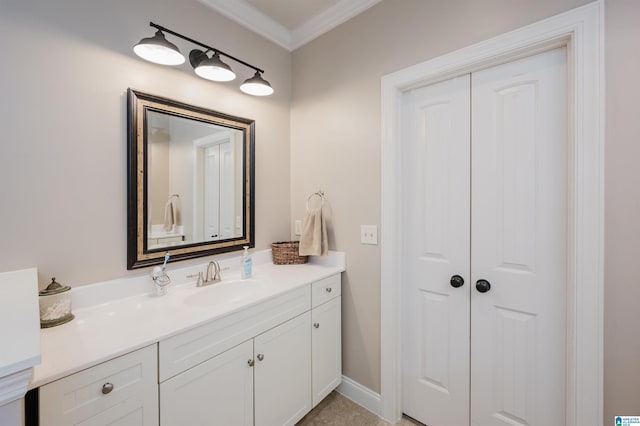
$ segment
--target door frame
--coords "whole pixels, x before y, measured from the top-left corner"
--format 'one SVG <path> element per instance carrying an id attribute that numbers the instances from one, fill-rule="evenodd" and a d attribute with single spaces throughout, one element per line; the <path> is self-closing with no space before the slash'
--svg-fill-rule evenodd
<path id="1" fill-rule="evenodd" d="M 394 423 L 402 416 L 401 315 L 401 292 L 403 277 L 401 253 L 403 229 L 402 217 L 403 181 L 401 155 L 403 147 L 401 122 L 403 93 L 409 90 L 565 45 L 568 53 L 569 133 L 569 186 L 567 310 L 567 363 L 566 426 L 599 426 L 603 419 L 603 331 L 604 257 L 604 0 L 599 0 L 589 4 L 476 44 L 384 76 L 381 83 L 382 122 L 381 159 L 381 416 Z"/>

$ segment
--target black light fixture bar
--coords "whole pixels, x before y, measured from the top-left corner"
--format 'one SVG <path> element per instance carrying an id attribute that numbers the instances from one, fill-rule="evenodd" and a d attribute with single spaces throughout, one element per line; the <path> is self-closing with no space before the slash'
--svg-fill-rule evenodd
<path id="1" fill-rule="evenodd" d="M 165 32 L 199 46 L 211 51 L 216 52 L 220 55 L 226 57 L 255 70 L 260 73 L 264 73 L 264 70 L 263 70 L 244 61 L 222 51 L 218 49 L 207 45 L 188 37 L 164 27 L 156 24 L 150 21 L 149 25 L 161 31 Z"/>

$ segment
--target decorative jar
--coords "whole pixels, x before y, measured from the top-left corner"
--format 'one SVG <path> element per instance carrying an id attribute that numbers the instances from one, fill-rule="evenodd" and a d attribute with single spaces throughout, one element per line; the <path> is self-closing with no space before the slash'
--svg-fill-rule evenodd
<path id="1" fill-rule="evenodd" d="M 41 328 L 47 328 L 52 327 L 66 323 L 72 320 L 74 316 L 71 311 L 71 296 L 70 291 L 71 287 L 63 285 L 55 281 L 54 277 L 46 289 L 39 292 L 39 300 L 40 322 Z"/>

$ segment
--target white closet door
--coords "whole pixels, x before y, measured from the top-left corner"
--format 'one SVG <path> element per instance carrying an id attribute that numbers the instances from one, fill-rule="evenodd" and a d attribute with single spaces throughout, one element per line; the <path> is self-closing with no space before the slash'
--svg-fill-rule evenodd
<path id="1" fill-rule="evenodd" d="M 406 93 L 404 97 L 403 115 L 406 146 L 404 160 L 407 185 L 404 189 L 404 220 L 407 225 L 404 240 L 405 275 L 403 289 L 403 412 L 431 426 L 461 426 L 469 424 L 469 306 L 470 286 L 469 233 L 470 119 L 469 115 L 470 77 L 467 75 Z M 458 275 L 465 281 L 463 286 L 455 288 L 449 283 L 453 275 Z"/>
<path id="2" fill-rule="evenodd" d="M 567 88 L 566 49 L 558 49 L 472 74 L 472 237 L 471 264 L 473 287 L 478 280 L 486 280 L 491 286 L 487 293 L 472 289 L 471 323 L 471 424 L 475 426 L 513 425 L 561 425 L 565 423 L 567 232 Z"/>

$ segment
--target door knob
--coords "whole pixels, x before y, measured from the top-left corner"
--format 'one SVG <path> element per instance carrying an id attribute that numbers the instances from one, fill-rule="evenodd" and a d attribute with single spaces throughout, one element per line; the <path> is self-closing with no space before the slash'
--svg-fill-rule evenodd
<path id="1" fill-rule="evenodd" d="M 459 275 L 453 275 L 450 280 L 450 285 L 455 288 L 458 288 L 464 285 L 464 279 Z"/>
<path id="2" fill-rule="evenodd" d="M 257 357 L 259 361 L 263 361 L 264 357 L 264 355 L 262 354 L 258 354 Z"/>
<path id="3" fill-rule="evenodd" d="M 476 287 L 477 291 L 481 293 L 485 293 L 489 291 L 491 289 L 491 285 L 487 280 L 481 279 L 476 282 Z"/>

